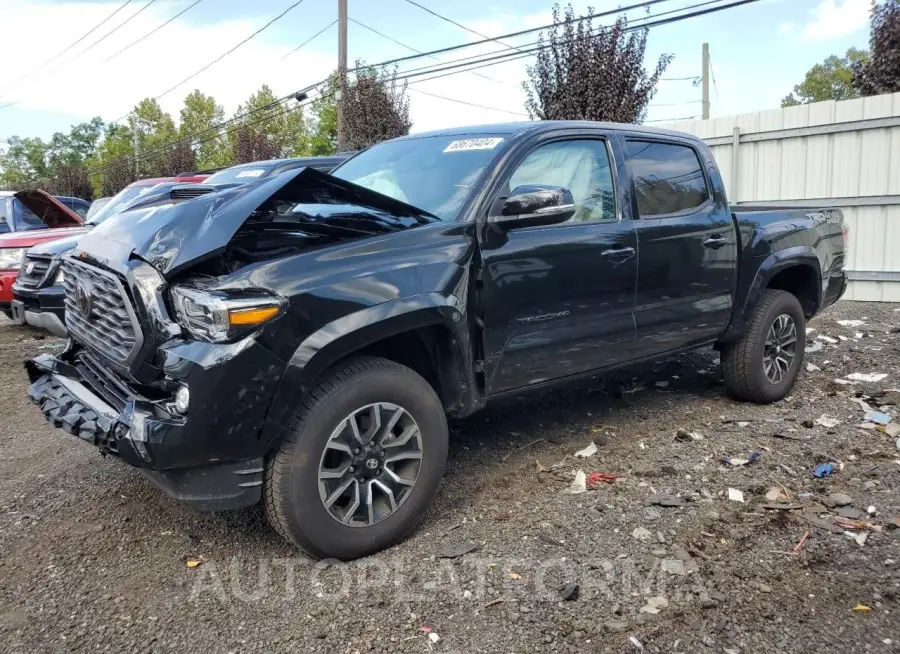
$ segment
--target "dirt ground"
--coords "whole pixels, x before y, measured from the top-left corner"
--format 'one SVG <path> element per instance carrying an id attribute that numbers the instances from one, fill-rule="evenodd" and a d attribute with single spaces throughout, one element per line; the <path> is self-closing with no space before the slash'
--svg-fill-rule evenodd
<path id="1" fill-rule="evenodd" d="M 735 403 L 725 397 L 714 352 L 699 352 L 615 376 L 516 399 L 453 425 L 449 469 L 434 507 L 412 538 L 386 552 L 349 564 L 307 561 L 281 542 L 258 509 L 222 514 L 195 513 L 169 500 L 134 470 L 47 424 L 28 400 L 22 360 L 62 343 L 33 331 L 0 325 L 0 652 L 226 652 L 279 651 L 318 652 L 900 652 L 900 456 L 893 436 L 859 428 L 866 410 L 853 399 L 862 394 L 900 421 L 900 367 L 900 307 L 895 305 L 842 302 L 810 325 L 835 340 L 806 358 L 820 369 L 803 372 L 791 398 L 769 407 Z M 566 493 L 578 470 L 622 475 L 580 495 Z M 878 383 L 839 384 L 832 380 L 869 372 L 889 373 Z M 729 468 L 722 457 L 748 457 L 758 452 L 755 463 Z M 833 464 L 833 475 L 818 480 L 811 471 L 823 462 Z M 580 460 L 573 455 L 593 441 L 598 453 Z M 838 320 L 864 320 L 862 327 L 840 327 Z M 742 493 L 744 502 L 729 500 L 729 488 Z"/>

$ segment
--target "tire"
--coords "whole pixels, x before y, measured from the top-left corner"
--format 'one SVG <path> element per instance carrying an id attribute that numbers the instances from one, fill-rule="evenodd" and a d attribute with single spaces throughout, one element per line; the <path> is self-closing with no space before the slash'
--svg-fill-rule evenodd
<path id="1" fill-rule="evenodd" d="M 447 465 L 448 429 L 442 404 L 432 387 L 417 372 L 395 362 L 375 357 L 361 357 L 349 360 L 333 370 L 305 397 L 293 419 L 287 436 L 267 462 L 264 486 L 265 511 L 270 522 L 277 532 L 296 546 L 317 557 L 350 560 L 382 550 L 404 539 L 418 525 L 435 496 Z M 374 412 L 389 417 L 395 415 L 397 406 L 406 411 L 394 429 L 407 425 L 410 432 L 420 434 L 418 440 L 414 435 L 402 449 L 420 447 L 418 464 L 414 457 L 391 465 L 392 446 L 369 450 L 367 442 L 362 444 L 363 453 L 357 455 L 343 449 L 347 440 L 356 445 L 349 421 L 353 421 L 360 432 L 374 424 Z M 342 469 L 361 457 L 366 457 L 353 474 L 346 473 L 336 481 L 319 479 L 320 468 L 332 457 L 340 460 Z M 389 480 L 389 465 L 417 466 L 417 471 L 400 474 L 403 479 L 416 477 L 411 488 L 394 483 L 393 469 Z M 399 502 L 391 513 L 388 496 L 369 482 L 398 487 Z M 326 508 L 325 503 L 344 482 L 353 484 L 332 509 Z M 331 511 L 339 512 L 341 503 L 346 505 L 344 515 L 361 515 L 355 526 L 344 524 Z M 380 511 L 363 507 L 350 511 L 354 498 L 359 502 L 370 493 L 373 500 L 369 505 L 380 504 Z M 375 471 L 368 469 L 368 464 L 380 456 L 381 466 Z M 344 479 L 362 474 L 379 476 L 366 478 L 364 482 Z M 402 440 L 402 435 L 393 437 L 389 433 L 382 442 Z M 381 425 L 388 426 L 392 421 L 382 418 Z"/>
<path id="2" fill-rule="evenodd" d="M 782 399 L 790 392 L 803 364 L 805 348 L 806 325 L 803 310 L 797 298 L 788 292 L 770 289 L 765 291 L 748 322 L 745 332 L 739 340 L 726 346 L 721 353 L 721 363 L 727 392 L 735 399 L 763 404 L 771 403 Z M 793 321 L 796 331 L 793 360 L 779 381 L 774 381 L 767 376 L 764 360 L 766 353 L 766 341 L 775 321 L 781 316 L 787 316 Z"/>

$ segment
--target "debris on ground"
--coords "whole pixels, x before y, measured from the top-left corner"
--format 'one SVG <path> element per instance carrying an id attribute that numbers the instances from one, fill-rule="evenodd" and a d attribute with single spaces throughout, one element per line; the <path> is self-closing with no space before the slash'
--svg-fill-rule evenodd
<path id="1" fill-rule="evenodd" d="M 737 489 L 733 488 L 728 488 L 728 500 L 732 501 L 744 503 L 744 497 L 743 492 Z"/>
<path id="2" fill-rule="evenodd" d="M 833 474 L 834 470 L 834 466 L 831 464 L 819 464 L 814 467 L 813 473 L 813 477 L 820 478 L 829 477 Z"/>
<path id="3" fill-rule="evenodd" d="M 844 320 L 837 320 L 836 323 L 842 327 L 850 329 L 856 328 L 866 325 L 865 321 L 861 320 L 853 319 L 848 319 Z"/>
<path id="4" fill-rule="evenodd" d="M 682 506 L 685 502 L 680 498 L 670 494 L 653 494 L 648 499 L 648 503 L 654 505 L 666 507 L 675 507 Z"/>
<path id="5" fill-rule="evenodd" d="M 186 568 L 196 568 L 203 564 L 203 556 L 197 557 L 189 556 L 186 560 Z"/>
<path id="6" fill-rule="evenodd" d="M 579 594 L 580 588 L 578 584 L 574 582 L 567 582 L 560 590 L 560 596 L 563 601 L 573 601 L 577 599 Z"/>
<path id="7" fill-rule="evenodd" d="M 572 494 L 578 494 L 585 493 L 587 490 L 586 482 L 587 478 L 583 470 L 576 470 L 574 479 L 570 485 L 566 490 L 567 493 Z"/>
<path id="8" fill-rule="evenodd" d="M 578 451 L 573 455 L 577 458 L 587 458 L 591 457 L 596 454 L 598 450 L 597 445 L 592 441 L 588 446 Z"/>
<path id="9" fill-rule="evenodd" d="M 878 425 L 885 425 L 889 424 L 892 420 L 891 416 L 885 413 L 878 411 L 872 410 L 865 413 L 864 419 L 869 422 L 874 423 Z"/>
<path id="10" fill-rule="evenodd" d="M 840 424 L 841 421 L 826 414 L 822 414 L 818 419 L 816 419 L 815 423 L 826 428 L 833 428 Z"/>
<path id="11" fill-rule="evenodd" d="M 725 464 L 731 467 L 741 467 L 755 463 L 761 458 L 761 454 L 757 452 L 751 452 L 747 458 L 737 457 L 724 457 L 722 460 Z"/>
<path id="12" fill-rule="evenodd" d="M 698 432 L 690 431 L 686 429 L 679 428 L 676 433 L 675 440 L 681 442 L 690 442 L 699 441 L 704 439 L 703 435 Z"/>
<path id="13" fill-rule="evenodd" d="M 614 483 L 616 479 L 620 479 L 620 475 L 598 472 L 593 472 L 587 477 L 586 484 L 587 488 L 593 490 L 595 489 L 604 483 Z"/>
<path id="14" fill-rule="evenodd" d="M 806 368 L 807 372 L 814 372 L 821 371 L 820 367 L 812 363 L 807 363 Z"/>
<path id="15" fill-rule="evenodd" d="M 477 545 L 469 540 L 457 543 L 451 543 L 440 550 L 436 556 L 441 559 L 450 559 L 459 557 L 474 551 L 477 549 Z"/>
<path id="16" fill-rule="evenodd" d="M 674 575 L 681 576 L 685 576 L 686 574 L 683 560 L 678 559 L 662 559 L 660 566 L 661 571 Z"/>
<path id="17" fill-rule="evenodd" d="M 824 346 L 821 341 L 813 340 L 815 341 L 808 341 L 805 348 L 805 353 L 810 354 L 818 352 L 822 350 Z"/>
<path id="18" fill-rule="evenodd" d="M 655 614 L 659 613 L 661 609 L 664 609 L 668 607 L 668 600 L 662 596 L 656 596 L 648 599 L 646 604 L 640 610 L 641 613 Z"/>
<path id="19" fill-rule="evenodd" d="M 796 554 L 803 546 L 809 538 L 809 531 L 807 530 L 792 551 L 792 554 Z"/>
<path id="20" fill-rule="evenodd" d="M 643 527 L 637 527 L 632 531 L 631 536 L 637 540 L 644 541 L 648 541 L 652 536 L 650 531 Z"/>
<path id="21" fill-rule="evenodd" d="M 868 613 L 872 610 L 869 606 L 859 603 L 851 609 L 852 611 L 858 613 Z"/>
<path id="22" fill-rule="evenodd" d="M 860 373 L 852 373 L 846 376 L 847 380 L 869 383 L 876 383 L 884 380 L 888 376 L 887 373 Z"/>
<path id="23" fill-rule="evenodd" d="M 823 334 L 818 334 L 815 338 L 820 341 L 830 344 L 836 344 L 840 342 L 839 339 L 834 338 Z"/>
<path id="24" fill-rule="evenodd" d="M 823 500 L 823 502 L 828 508 L 843 507 L 852 504 L 852 499 L 849 495 L 842 493 L 832 493 Z"/>

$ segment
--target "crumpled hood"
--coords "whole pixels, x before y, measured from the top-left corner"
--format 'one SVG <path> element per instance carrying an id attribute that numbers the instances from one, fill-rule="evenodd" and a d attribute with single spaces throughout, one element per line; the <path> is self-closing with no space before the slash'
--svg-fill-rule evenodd
<path id="1" fill-rule="evenodd" d="M 319 204 L 352 204 L 398 215 L 421 217 L 429 215 L 420 209 L 357 185 L 308 168 L 300 168 L 252 183 L 191 199 L 129 209 L 110 218 L 79 240 L 75 255 L 86 255 L 115 269 L 120 268 L 133 255 L 147 261 L 167 278 L 186 268 L 221 253 L 235 234 L 249 217 L 266 203 L 285 202 Z"/>
<path id="2" fill-rule="evenodd" d="M 42 255 L 54 257 L 62 254 L 73 249 L 83 235 L 91 231 L 87 228 L 75 229 L 70 228 L 65 231 L 68 236 L 54 240 L 41 243 L 34 246 L 28 250 L 30 254 Z"/>
<path id="3" fill-rule="evenodd" d="M 67 207 L 45 191 L 34 189 L 15 193 L 14 197 L 33 213 L 44 221 L 48 228 L 59 228 L 77 226 L 81 225 L 84 221 L 82 217 Z"/>

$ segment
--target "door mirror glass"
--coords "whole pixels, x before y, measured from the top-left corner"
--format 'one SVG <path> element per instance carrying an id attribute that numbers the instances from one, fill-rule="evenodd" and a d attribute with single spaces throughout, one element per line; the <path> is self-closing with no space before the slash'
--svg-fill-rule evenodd
<path id="1" fill-rule="evenodd" d="M 519 227 L 559 224 L 568 220 L 575 214 L 575 204 L 571 191 L 562 187 L 542 185 L 523 185 L 515 188 L 503 202 L 500 212 L 490 217 L 489 222 L 508 229 Z"/>

